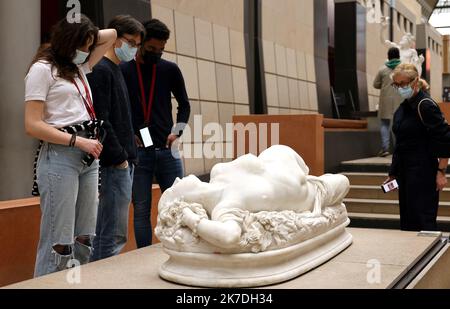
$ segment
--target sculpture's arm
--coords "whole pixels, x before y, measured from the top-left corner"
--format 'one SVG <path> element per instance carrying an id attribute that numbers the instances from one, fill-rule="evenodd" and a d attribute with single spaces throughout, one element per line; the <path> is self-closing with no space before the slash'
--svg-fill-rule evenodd
<path id="1" fill-rule="evenodd" d="M 385 40 L 385 42 L 384 42 L 387 47 L 389 48 L 394 47 L 399 48 L 399 44 L 398 46 L 395 42 L 391 42 L 390 40 Z"/>
<path id="2" fill-rule="evenodd" d="M 385 29 L 386 30 L 389 23 L 389 17 L 384 17 L 384 15 L 381 19 L 380 39 L 381 44 L 385 44 L 386 40 L 387 41 L 385 33 Z"/>
<path id="3" fill-rule="evenodd" d="M 212 244 L 222 248 L 232 248 L 237 246 L 240 240 L 242 231 L 241 228 L 237 222 L 233 220 L 229 220 L 224 222 L 214 221 L 201 217 L 188 208 L 183 208 L 183 223 L 204 240 Z"/>
<path id="4" fill-rule="evenodd" d="M 419 58 L 420 63 L 421 65 L 424 61 L 425 60 L 423 55 L 421 54 L 420 53 Z"/>

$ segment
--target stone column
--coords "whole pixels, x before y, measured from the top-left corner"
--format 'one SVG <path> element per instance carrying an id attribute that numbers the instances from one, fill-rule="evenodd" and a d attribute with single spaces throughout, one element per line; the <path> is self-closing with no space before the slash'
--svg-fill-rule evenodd
<path id="1" fill-rule="evenodd" d="M 29 65 L 40 43 L 40 0 L 0 0 L 0 40 L 1 44 L 0 53 L 1 65 L 0 78 L 0 201 L 5 200 L 29 197 L 31 190 L 34 152 L 36 148 L 36 141 L 25 134 L 24 125 L 24 79 Z"/>
<path id="2" fill-rule="evenodd" d="M 366 71 L 366 9 L 357 1 L 345 1 L 343 0 L 336 3 L 335 12 L 335 86 L 335 93 L 345 99 L 345 106 L 342 106 L 341 115 L 344 118 L 351 117 L 353 108 L 351 101 L 349 92 L 351 92 L 356 111 L 369 112 Z"/>

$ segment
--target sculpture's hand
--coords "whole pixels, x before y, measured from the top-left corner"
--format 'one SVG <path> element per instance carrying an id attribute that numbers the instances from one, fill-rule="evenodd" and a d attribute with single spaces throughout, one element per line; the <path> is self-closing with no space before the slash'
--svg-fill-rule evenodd
<path id="1" fill-rule="evenodd" d="M 182 212 L 183 216 L 182 217 L 182 222 L 192 230 L 194 230 L 198 224 L 198 223 L 200 220 L 200 216 L 196 214 L 190 209 L 187 207 L 185 207 Z"/>
<path id="2" fill-rule="evenodd" d="M 421 65 L 424 61 L 425 60 L 423 55 L 421 55 L 423 54 L 419 55 L 419 59 Z"/>
<path id="3" fill-rule="evenodd" d="M 394 45 L 397 45 L 389 40 L 385 40 L 384 42 L 387 47 L 397 47 Z"/>

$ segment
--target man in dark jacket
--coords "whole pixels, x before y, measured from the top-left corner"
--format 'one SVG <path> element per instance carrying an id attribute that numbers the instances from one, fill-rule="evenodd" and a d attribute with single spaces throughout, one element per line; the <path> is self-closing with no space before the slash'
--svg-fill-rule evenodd
<path id="1" fill-rule="evenodd" d="M 134 225 L 136 241 L 139 248 L 150 245 L 152 237 L 152 229 L 150 221 L 153 176 L 156 177 L 162 191 L 172 186 L 177 177 L 183 177 L 183 169 L 182 162 L 172 144 L 181 136 L 183 128 L 188 121 L 190 113 L 190 107 L 183 77 L 179 67 L 174 63 L 161 59 L 166 43 L 169 38 L 170 32 L 166 25 L 156 19 L 152 19 L 144 24 L 146 35 L 141 48 L 135 60 L 120 65 L 127 84 L 132 108 L 133 124 L 138 145 L 138 164 L 135 171 L 133 185 Z M 175 127 L 172 117 L 172 106 L 171 97 L 172 93 L 179 104 Z"/>
<path id="2" fill-rule="evenodd" d="M 130 102 L 126 85 L 119 66 L 121 61 L 129 61 L 134 58 L 144 34 L 144 29 L 142 24 L 130 16 L 121 15 L 114 18 L 107 27 L 116 29 L 118 37 L 114 45 L 94 68 L 92 73 L 87 76 L 92 89 L 95 112 L 98 118 L 104 121 L 104 127 L 107 132 L 103 150 L 100 159 L 101 183 L 98 214 L 94 246 L 93 261 L 119 254 L 126 243 L 128 232 L 128 221 L 129 205 L 131 201 L 133 172 L 137 157 L 134 133 L 131 119 Z"/>

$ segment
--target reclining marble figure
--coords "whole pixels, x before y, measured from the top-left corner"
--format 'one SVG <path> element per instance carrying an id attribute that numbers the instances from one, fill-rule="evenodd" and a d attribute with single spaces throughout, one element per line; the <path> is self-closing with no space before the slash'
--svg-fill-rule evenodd
<path id="1" fill-rule="evenodd" d="M 326 174 L 318 177 L 309 175 L 309 170 L 302 158 L 292 149 L 286 146 L 278 145 L 269 148 L 257 156 L 250 154 L 242 156 L 231 162 L 218 164 L 213 167 L 209 184 L 192 175 L 177 180 L 161 197 L 158 208 L 159 213 L 156 232 L 170 258 L 160 269 L 160 274 L 163 278 L 180 283 L 199 286 L 222 287 L 261 286 L 290 279 L 319 265 L 345 249 L 352 241 L 351 235 L 344 230 L 349 222 L 343 200 L 349 189 L 349 180 L 343 175 Z"/>

